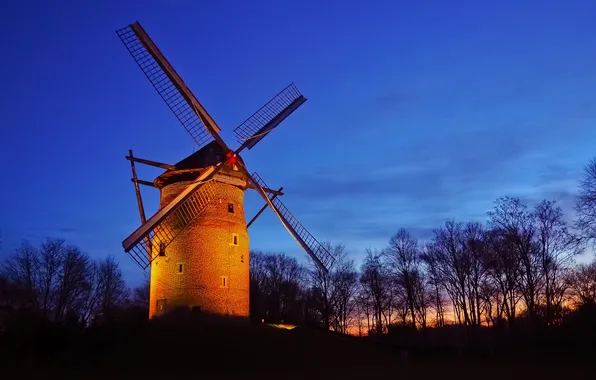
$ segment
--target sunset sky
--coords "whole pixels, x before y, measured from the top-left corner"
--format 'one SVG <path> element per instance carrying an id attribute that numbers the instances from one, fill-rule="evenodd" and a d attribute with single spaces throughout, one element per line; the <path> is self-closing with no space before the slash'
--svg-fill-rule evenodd
<path id="1" fill-rule="evenodd" d="M 271 188 L 285 187 L 284 202 L 318 239 L 344 244 L 358 264 L 367 248 L 383 248 L 397 228 L 407 227 L 420 239 L 430 238 L 431 230 L 450 218 L 483 221 L 497 196 L 520 196 L 530 204 L 545 198 L 558 200 L 569 217 L 581 169 L 596 153 L 596 4 L 592 1 L 423 1 L 411 2 L 389 1 L 192 1 L 188 0 L 106 1 L 5 1 L 0 7 L 0 45 L 2 53 L 0 116 L 1 214 L 2 258 L 10 254 L 23 238 L 36 243 L 46 237 L 61 237 L 97 258 L 114 254 L 131 284 L 141 280 L 142 272 L 122 251 L 121 243 L 140 223 L 128 162 L 123 158 L 132 148 L 137 156 L 173 164 L 193 152 L 195 144 L 155 92 L 114 32 L 137 19 L 223 130 L 223 138 L 235 148 L 232 130 L 286 85 L 293 81 L 309 101 L 243 157 L 251 170 L 259 173 Z M 306 256 L 269 210 L 250 229 L 252 249 L 283 251 L 304 261 Z M 142 188 L 147 213 L 155 213 L 159 197 L 156 189 Z M 247 221 L 264 204 L 254 192 L 246 197 Z M 139 167 L 139 178 L 152 181 L 161 171 Z"/>

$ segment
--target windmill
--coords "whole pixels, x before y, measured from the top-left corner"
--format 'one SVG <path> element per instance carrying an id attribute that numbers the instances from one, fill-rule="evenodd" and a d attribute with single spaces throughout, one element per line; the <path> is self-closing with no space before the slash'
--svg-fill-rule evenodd
<path id="1" fill-rule="evenodd" d="M 150 268 L 150 317 L 161 315 L 178 307 L 189 307 L 213 314 L 247 317 L 249 313 L 249 241 L 248 228 L 267 207 L 273 211 L 290 234 L 325 273 L 335 259 L 316 238 L 303 226 L 280 200 L 283 188 L 276 190 L 270 189 L 256 172 L 250 173 L 239 153 L 245 149 L 251 149 L 307 100 L 292 83 L 233 130 L 240 146 L 235 150 L 230 149 L 219 134 L 220 128 L 182 80 L 139 23 L 135 23 L 115 32 L 158 93 L 199 147 L 197 151 L 173 165 L 134 157 L 131 149 L 126 157 L 130 161 L 142 225 L 123 241 L 123 248 L 142 269 Z M 160 189 L 160 209 L 146 220 L 139 184 Z M 244 192 L 252 188 L 264 199 L 265 204 L 247 225 L 244 213 Z M 139 180 L 136 175 L 135 162 L 165 169 L 153 182 Z"/>

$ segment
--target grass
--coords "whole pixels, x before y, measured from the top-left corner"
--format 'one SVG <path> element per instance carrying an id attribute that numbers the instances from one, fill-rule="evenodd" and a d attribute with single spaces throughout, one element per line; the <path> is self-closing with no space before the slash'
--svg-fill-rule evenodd
<path id="1" fill-rule="evenodd" d="M 9 375 L 6 379 L 27 377 L 89 379 L 206 379 L 254 378 L 259 379 L 350 379 L 355 378 L 406 379 L 410 378 L 419 380 L 452 378 L 463 379 L 535 379 L 596 378 L 596 372 L 589 374 L 590 364 L 580 361 L 500 360 L 407 358 L 402 352 L 378 345 L 370 340 L 345 336 L 331 332 L 298 328 L 291 330 L 279 329 L 263 325 L 246 325 L 230 323 L 210 323 L 199 321 L 166 321 L 147 325 L 125 327 L 117 329 L 99 329 L 73 342 L 69 348 L 28 362 L 13 362 L 3 366 L 3 374 Z"/>

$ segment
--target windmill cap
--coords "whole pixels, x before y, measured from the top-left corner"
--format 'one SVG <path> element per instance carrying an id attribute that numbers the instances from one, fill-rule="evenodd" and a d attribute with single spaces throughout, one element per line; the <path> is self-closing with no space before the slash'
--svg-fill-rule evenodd
<path id="1" fill-rule="evenodd" d="M 200 175 L 201 169 L 216 165 L 226 158 L 226 154 L 217 143 L 213 141 L 180 161 L 174 165 L 174 170 L 168 170 L 163 173 L 154 180 L 154 185 L 160 189 L 169 184 L 184 181 L 191 181 L 195 179 Z M 226 170 L 226 168 L 222 168 L 221 172 L 234 177 L 245 178 L 245 176 L 242 172 L 233 170 Z M 243 162 L 240 156 L 235 156 L 237 161 Z"/>

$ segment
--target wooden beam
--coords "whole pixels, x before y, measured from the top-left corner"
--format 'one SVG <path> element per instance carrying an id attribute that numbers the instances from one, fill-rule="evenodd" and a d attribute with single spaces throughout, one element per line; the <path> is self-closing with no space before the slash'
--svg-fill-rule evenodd
<path id="1" fill-rule="evenodd" d="M 146 218 L 143 204 L 139 186 L 139 183 L 147 181 L 139 181 L 137 177 L 134 162 L 134 158 L 132 149 L 129 149 L 129 153 L 131 160 L 130 159 L 133 178 L 131 179 L 134 184 L 135 188 L 136 196 L 140 215 L 141 223 L 144 224 L 146 223 Z M 148 259 L 151 261 L 151 249 L 152 251 L 150 239 L 146 238 L 146 242 Z"/>
<path id="2" fill-rule="evenodd" d="M 140 179 L 136 179 L 136 182 L 139 184 L 150 187 L 156 188 L 156 187 L 153 182 L 141 180 Z M 130 179 L 132 180 L 130 181 L 135 182 L 135 179 L 133 178 Z"/>
<path id="3" fill-rule="evenodd" d="M 131 179 L 135 186 L 135 190 L 139 211 L 140 213 L 141 223 L 145 224 L 146 220 L 146 219 L 143 205 L 139 185 L 138 187 L 139 182 L 137 178 L 136 171 L 134 163 L 134 159 L 132 150 L 130 148 L 129 152 L 131 160 L 131 167 L 133 178 Z"/>
<path id="4" fill-rule="evenodd" d="M 278 190 L 277 191 L 272 189 L 267 188 L 263 188 L 264 191 L 268 193 L 272 194 L 276 196 L 282 196 L 285 194 L 282 191 L 283 187 Z"/>
<path id="5" fill-rule="evenodd" d="M 265 210 L 268 206 L 268 203 L 266 203 L 257 213 L 249 222 L 247 225 L 247 228 L 249 228 L 254 222 Z M 281 188 L 278 190 L 278 192 L 280 194 L 284 194 L 280 192 L 283 190 L 283 187 L 279 187 Z M 278 196 L 278 194 L 276 194 L 270 199 L 273 200 Z"/>
<path id="6" fill-rule="evenodd" d="M 265 187 L 261 188 L 267 193 L 269 193 L 275 195 L 283 196 L 284 194 L 281 190 L 284 188 L 280 188 L 280 190 L 273 190 L 274 189 L 264 188 Z M 249 181 L 249 183 L 248 187 L 255 190 L 259 190 Z"/>
<path id="7" fill-rule="evenodd" d="M 138 158 L 130 156 L 126 156 L 125 158 L 130 161 L 135 162 L 137 162 L 148 165 L 161 168 L 168 170 L 175 170 L 175 166 L 155 161 Z"/>

